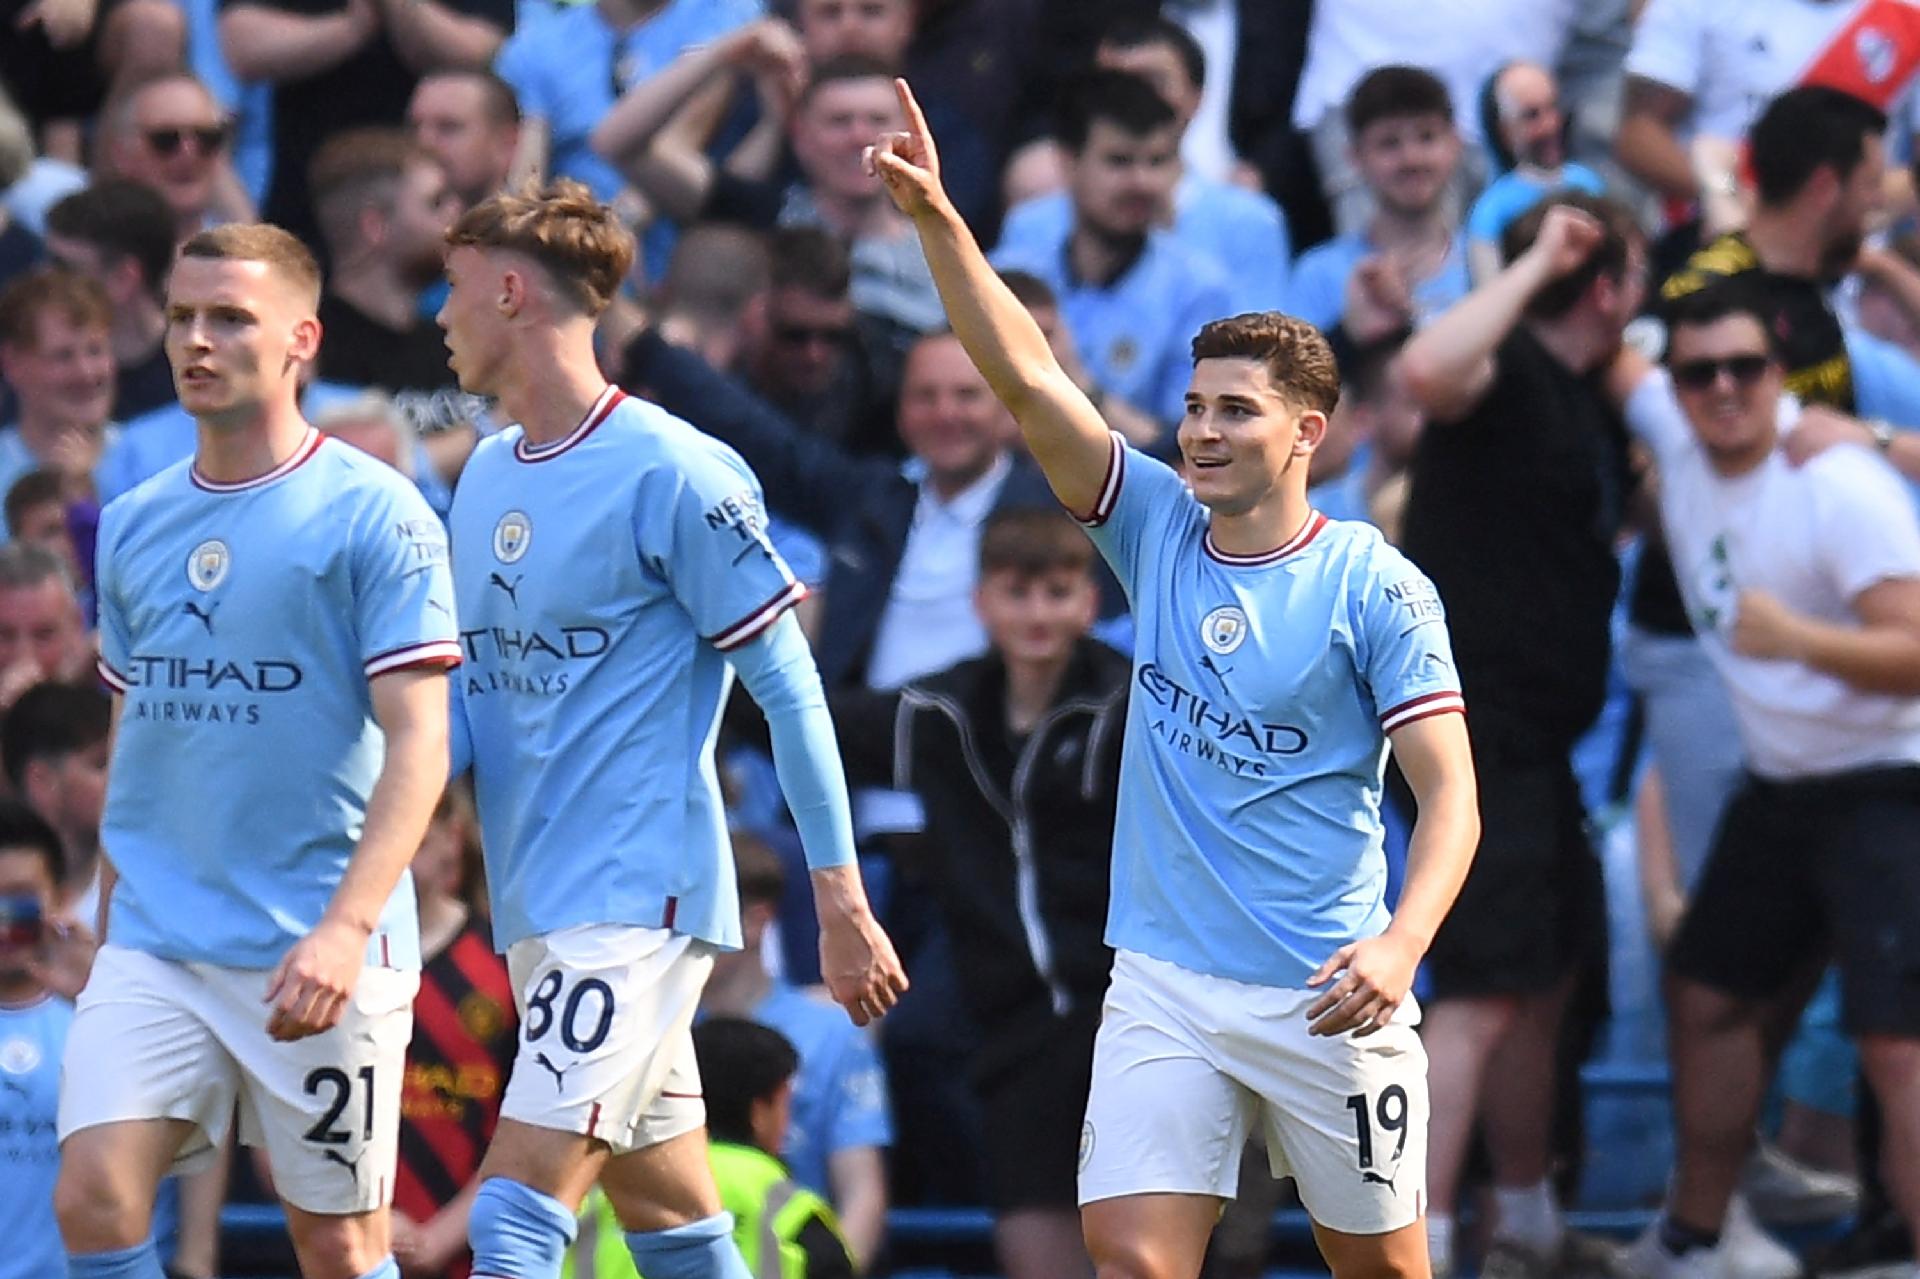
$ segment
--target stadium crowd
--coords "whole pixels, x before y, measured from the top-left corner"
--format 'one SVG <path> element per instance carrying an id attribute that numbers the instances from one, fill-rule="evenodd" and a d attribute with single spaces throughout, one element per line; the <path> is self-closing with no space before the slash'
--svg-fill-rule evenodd
<path id="1" fill-rule="evenodd" d="M 906 121 L 892 78 L 908 78 L 939 141 L 950 196 L 1069 374 L 1127 443 L 1169 459 L 1203 323 L 1273 309 L 1318 325 L 1340 358 L 1340 401 L 1309 477 L 1320 514 L 1375 524 L 1438 585 L 1465 685 L 1485 827 L 1477 863 L 1420 982 L 1433 1093 L 1426 1215 L 1436 1274 L 1769 1278 L 1912 1274 L 1920 1208 L 1919 670 L 1909 641 L 1860 658 L 1827 634 L 1848 621 L 1913 630 L 1914 597 L 1873 593 L 1916 576 L 1912 505 L 1920 496 L 1920 12 L 1905 0 L 225 0 L 6 0 L 0 73 L 0 763 L 0 1279 L 66 1274 L 53 1203 L 58 1065 L 95 925 L 111 702 L 94 678 L 94 548 L 102 507 L 194 452 L 165 350 L 167 277 L 178 245 L 206 227 L 261 218 L 297 232 L 324 264 L 323 341 L 303 395 L 311 422 L 405 474 L 443 518 L 475 442 L 505 425 L 456 385 L 439 325 L 447 228 L 490 193 L 549 176 L 577 178 L 635 229 L 644 251 L 596 337 L 607 376 L 733 446 L 763 483 L 772 539 L 810 591 L 801 608 L 853 784 L 863 867 L 914 987 L 875 1034 L 823 998 L 800 844 L 774 783 L 765 722 L 736 699 L 720 740 L 747 944 L 715 965 L 696 1038 L 723 1193 L 768 1233 L 767 1275 L 888 1273 L 891 1208 L 985 1205 L 1000 1273 L 1021 1279 L 1090 1275 L 1073 1198 L 1094 1039 L 1112 957 L 1104 942 L 1122 719 L 1144 697 L 1227 770 L 1290 729 L 1217 723 L 1203 693 L 1131 674 L 1127 598 L 1050 493 L 1007 412 L 950 330 L 921 243 L 864 158 Z M 473 800 L 456 782 L 414 861 L 425 963 L 404 1087 L 394 1252 L 407 1276 L 466 1275 L 466 1215 L 517 1037 L 513 989 L 492 941 Z M 1667 965 L 1673 1136 L 1609 1155 L 1580 1068 L 1620 1031 L 1622 971 Z M 156 1225 L 172 1275 L 235 1274 L 222 1205 L 271 1199 L 270 1172 L 238 1150 L 170 1180 Z M 1687 419 L 1743 424 L 1765 401 L 1759 457 L 1833 471 L 1843 501 L 1810 514 L 1769 488 L 1730 506 L 1689 469 Z M 1211 1269 L 1261 1274 L 1279 1188 L 1253 1160 Z M 1584 1170 L 1647 1163 L 1620 1206 L 1663 1210 L 1631 1245 L 1573 1231 L 1568 1209 L 1602 1200 Z M 590 1199 L 570 1263 L 579 1276 L 633 1273 L 608 1206 Z M 1791 560 L 1826 606 L 1818 618 L 1748 589 L 1740 564 Z M 1755 782 L 1891 764 L 1860 792 L 1787 799 Z M 1743 681 L 1771 681 L 1801 711 L 1752 728 Z M 1665 1064 L 1658 1012 L 1639 1008 L 1642 1062 Z M 1402 846 L 1412 797 L 1400 786 L 1388 818 Z"/>

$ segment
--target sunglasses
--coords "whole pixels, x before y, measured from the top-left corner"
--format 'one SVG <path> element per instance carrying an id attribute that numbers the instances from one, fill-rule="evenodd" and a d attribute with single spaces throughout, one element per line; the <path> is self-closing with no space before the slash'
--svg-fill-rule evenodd
<path id="1" fill-rule="evenodd" d="M 144 135 L 147 144 L 157 155 L 172 156 L 190 141 L 200 154 L 211 154 L 223 148 L 228 141 L 228 130 L 225 124 L 185 128 L 161 128 L 146 131 Z"/>
<path id="2" fill-rule="evenodd" d="M 774 337 L 783 344 L 798 346 L 816 343 L 837 346 L 847 343 L 852 338 L 852 330 L 844 327 L 789 325 L 778 325 L 774 331 Z"/>
<path id="3" fill-rule="evenodd" d="M 1738 387 L 1750 387 L 1759 381 L 1771 366 L 1773 361 L 1767 356 L 1758 354 L 1747 354 L 1718 359 L 1703 359 L 1674 364 L 1669 372 L 1676 387 L 1695 392 L 1707 390 L 1715 384 L 1724 371 Z"/>

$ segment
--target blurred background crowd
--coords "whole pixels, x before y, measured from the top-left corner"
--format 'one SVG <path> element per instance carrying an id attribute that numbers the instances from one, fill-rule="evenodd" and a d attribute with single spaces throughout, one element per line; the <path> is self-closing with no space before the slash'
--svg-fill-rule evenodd
<path id="1" fill-rule="evenodd" d="M 437 324 L 442 233 L 465 207 L 529 178 L 576 177 L 622 213 L 644 249 L 599 338 L 606 373 L 735 446 L 763 480 L 776 542 L 813 591 L 801 614 L 835 704 L 869 879 L 915 983 L 901 1009 L 870 1035 L 819 996 L 804 867 L 751 711 L 729 717 L 721 748 L 743 888 L 747 948 L 715 968 L 700 1048 L 722 1181 L 766 1210 L 765 1273 L 1082 1273 L 1072 1187 L 1094 1029 L 1111 956 L 1100 941 L 1131 630 L 1122 598 L 1024 455 L 1010 418 L 952 337 L 912 227 L 863 168 L 863 148 L 903 124 L 891 77 L 906 75 L 926 109 L 955 202 L 1075 379 L 1129 442 L 1171 458 L 1196 329 L 1217 316 L 1277 308 L 1322 326 L 1342 356 L 1343 397 L 1311 475 L 1317 510 L 1379 525 L 1439 580 L 1457 633 L 1505 635 L 1513 665 L 1466 696 L 1540 728 L 1525 749 L 1571 759 L 1587 816 L 1560 871 L 1600 919 L 1526 1016 L 1428 1039 L 1437 1084 L 1465 1069 L 1450 1170 L 1432 1170 L 1434 1205 L 1461 1218 L 1460 1266 L 1531 1276 L 1618 1265 L 1571 1228 L 1625 1234 L 1661 1196 L 1672 1148 L 1656 973 L 1742 759 L 1649 525 L 1624 497 L 1602 529 L 1611 616 L 1589 624 L 1556 607 L 1578 571 L 1518 521 L 1465 588 L 1426 559 L 1500 519 L 1507 497 L 1578 489 L 1583 457 L 1499 446 L 1462 470 L 1422 459 L 1427 417 L 1396 360 L 1405 341 L 1502 269 L 1502 235 L 1546 192 L 1607 193 L 1633 212 L 1654 307 L 1703 273 L 1769 272 L 1825 344 L 1790 370 L 1797 395 L 1902 429 L 1920 428 L 1920 211 L 1912 168 L 1920 10 L 1904 0 L 216 0 L 0 0 L 0 758 L 12 803 L 0 815 L 0 1275 L 64 1275 L 52 1214 L 53 1104 L 67 1008 L 29 965 L 44 920 L 93 917 L 109 704 L 92 679 L 92 539 L 102 505 L 193 452 L 164 352 L 166 276 L 177 245 L 204 226 L 259 217 L 296 230 L 324 263 L 323 344 L 304 395 L 313 422 L 410 476 L 443 516 L 474 442 L 501 425 L 453 383 Z M 408 1275 L 464 1275 L 464 1211 L 513 1050 L 514 1002 L 489 940 L 472 805 L 456 786 L 415 862 L 428 960 L 406 1081 L 396 1249 Z M 1831 1000 L 1816 1002 L 1794 1040 L 1718 1257 L 1732 1279 L 1912 1272 L 1912 1246 L 1874 1171 L 1874 1129 Z M 170 1187 L 158 1228 L 179 1276 L 286 1273 L 264 1176 L 243 1153 Z M 1305 1240 L 1258 1160 L 1209 1264 L 1218 1275 L 1263 1274 Z M 1747 135 L 1778 95 L 1816 85 L 1869 104 L 1850 150 L 1787 119 L 1767 161 Z M 1534 1215 L 1487 1171 L 1535 1148 L 1556 1202 Z M 614 1274 L 628 1261 L 590 1202 L 575 1273 Z M 1554 681 L 1573 653 L 1603 674 L 1601 699 Z M 1510 1051 L 1548 1064 L 1535 1098 L 1501 1065 Z M 1509 1222 L 1522 1249 L 1474 1234 L 1474 1220 Z"/>

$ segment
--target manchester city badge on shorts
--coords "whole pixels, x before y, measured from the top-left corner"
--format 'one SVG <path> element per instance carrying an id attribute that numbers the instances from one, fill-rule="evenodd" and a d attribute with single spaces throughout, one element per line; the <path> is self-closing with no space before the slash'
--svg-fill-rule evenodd
<path id="1" fill-rule="evenodd" d="M 501 563 L 510 565 L 522 559 L 529 549 L 531 537 L 531 521 L 523 511 L 513 510 L 504 514 L 497 523 L 493 534 L 492 545 L 496 557 Z"/>
<path id="2" fill-rule="evenodd" d="M 187 561 L 186 570 L 189 583 L 200 592 L 211 592 L 223 582 L 229 571 L 231 560 L 229 549 L 224 542 L 218 539 L 208 539 L 194 548 Z"/>
<path id="3" fill-rule="evenodd" d="M 1078 1170 L 1084 1172 L 1088 1165 L 1092 1156 L 1095 1142 L 1095 1129 L 1091 1120 L 1083 1121 L 1083 1126 L 1078 1149 Z"/>
<path id="4" fill-rule="evenodd" d="M 1203 618 L 1200 630 L 1203 643 L 1214 655 L 1225 656 L 1233 653 L 1245 640 L 1249 627 L 1247 614 L 1237 606 L 1228 605 L 1215 608 Z"/>

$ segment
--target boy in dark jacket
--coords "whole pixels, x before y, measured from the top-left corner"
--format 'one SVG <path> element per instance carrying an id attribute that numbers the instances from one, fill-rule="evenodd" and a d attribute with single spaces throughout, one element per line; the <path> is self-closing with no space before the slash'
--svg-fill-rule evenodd
<path id="1" fill-rule="evenodd" d="M 1112 956 L 1103 939 L 1108 899 L 1115 791 L 1129 680 L 1128 660 L 1087 636 L 1099 610 L 1091 542 L 1059 511 L 1019 509 L 995 512 L 982 531 L 975 606 L 990 639 L 990 652 L 887 693 L 850 692 L 832 699 L 850 782 L 918 791 L 935 857 L 931 875 L 954 954 L 960 991 L 980 1035 L 973 1056 L 973 1082 L 983 1113 L 990 1190 L 997 1216 L 996 1242 L 1008 1279 L 1089 1273 L 1075 1205 L 1077 1150 L 1090 1077 L 1092 1049 Z"/>

